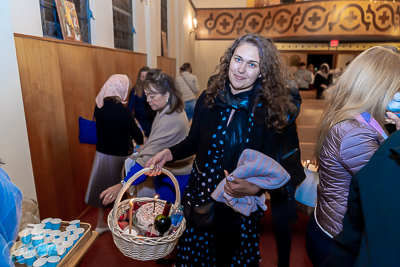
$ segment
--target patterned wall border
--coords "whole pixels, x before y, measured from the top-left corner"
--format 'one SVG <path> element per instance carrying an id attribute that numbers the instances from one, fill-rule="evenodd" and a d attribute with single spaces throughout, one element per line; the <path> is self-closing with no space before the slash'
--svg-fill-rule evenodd
<path id="1" fill-rule="evenodd" d="M 225 9 L 197 9 L 198 28 L 197 39 L 234 39 L 248 32 L 256 32 L 273 38 L 277 40 L 288 40 L 302 37 L 311 40 L 328 40 L 340 36 L 346 36 L 350 39 L 356 40 L 360 36 L 372 38 L 389 36 L 393 39 L 400 40 L 400 4 L 393 2 L 381 2 L 375 3 L 368 1 L 327 1 L 323 2 L 305 2 L 261 8 Z"/>
<path id="2" fill-rule="evenodd" d="M 275 44 L 279 50 L 284 51 L 328 51 L 332 52 L 337 51 L 363 51 L 370 48 L 374 46 L 380 45 L 383 43 L 349 43 L 341 44 L 336 48 L 331 48 L 328 43 L 282 43 L 276 42 Z M 385 43 L 385 45 L 392 45 L 400 50 L 400 43 Z"/>

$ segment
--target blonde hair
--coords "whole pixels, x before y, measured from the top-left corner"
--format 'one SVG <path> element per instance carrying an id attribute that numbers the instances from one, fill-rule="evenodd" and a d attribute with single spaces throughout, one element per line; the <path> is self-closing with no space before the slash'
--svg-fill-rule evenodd
<path id="1" fill-rule="evenodd" d="M 328 133 L 333 126 L 343 121 L 352 119 L 359 114 L 366 111 L 370 113 L 375 120 L 383 127 L 386 109 L 389 102 L 400 87 L 400 59 L 399 55 L 388 49 L 380 46 L 375 46 L 363 52 L 348 65 L 344 72 L 339 78 L 336 85 L 326 91 L 327 107 L 322 116 L 322 120 L 320 125 L 318 139 L 315 148 L 315 155 L 318 166 L 321 147 Z"/>

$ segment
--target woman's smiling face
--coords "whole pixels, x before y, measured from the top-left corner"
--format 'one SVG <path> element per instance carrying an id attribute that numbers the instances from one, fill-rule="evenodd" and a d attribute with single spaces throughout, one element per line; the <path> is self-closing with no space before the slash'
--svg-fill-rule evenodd
<path id="1" fill-rule="evenodd" d="M 244 43 L 237 47 L 233 54 L 229 67 L 229 78 L 231 86 L 234 90 L 238 90 L 251 89 L 253 85 L 256 80 L 260 75 L 260 58 L 258 50 L 255 46 L 248 43 Z"/>

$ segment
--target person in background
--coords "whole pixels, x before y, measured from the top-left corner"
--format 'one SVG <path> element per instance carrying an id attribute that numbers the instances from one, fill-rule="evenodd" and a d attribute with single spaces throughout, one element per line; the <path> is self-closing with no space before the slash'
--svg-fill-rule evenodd
<path id="1" fill-rule="evenodd" d="M 299 64 L 299 68 L 295 74 L 298 86 L 299 86 L 299 90 L 309 90 L 309 84 L 311 83 L 312 79 L 312 73 L 306 69 L 306 65 L 303 61 Z"/>
<path id="2" fill-rule="evenodd" d="M 2 162 L 0 158 L 0 161 L 0 231 L 0 266 L 14 266 L 10 253 L 10 250 L 14 243 L 17 237 L 19 228 L 19 223 L 22 211 L 22 203 L 23 197 L 21 192 L 17 186 L 12 183 L 8 175 L 1 167 Z"/>
<path id="3" fill-rule="evenodd" d="M 302 102 L 302 99 L 300 94 L 299 91 L 295 76 L 294 76 L 292 72 L 292 68 L 288 67 L 286 67 L 286 74 L 285 79 L 287 87 L 289 88 L 291 93 L 290 95 L 291 99 L 291 102 L 295 104 L 297 107 L 298 112 L 294 113 L 294 115 L 296 118 L 299 114 L 300 110 L 300 106 Z"/>
<path id="4" fill-rule="evenodd" d="M 146 100 L 146 97 L 144 93 L 144 80 L 148 71 L 150 68 L 144 65 L 139 71 L 137 78 L 136 84 L 132 89 L 129 96 L 128 107 L 132 113 L 134 117 L 139 123 L 143 131 L 146 138 L 148 138 L 150 134 L 151 130 L 151 126 L 156 115 L 156 111 L 151 108 Z"/>
<path id="5" fill-rule="evenodd" d="M 400 206 L 398 202 L 398 193 L 400 190 L 400 181 L 399 177 L 400 169 L 400 132 L 398 131 L 390 136 L 374 154 L 369 161 L 352 179 L 350 183 L 348 202 L 348 207 L 343 220 L 343 230 L 333 238 L 333 242 L 331 242 L 330 254 L 322 266 L 328 267 L 379 266 L 400 266 L 400 260 L 398 252 L 400 251 L 400 226 L 399 222 L 400 216 Z"/>
<path id="6" fill-rule="evenodd" d="M 400 89 L 400 58 L 398 54 L 382 47 L 376 46 L 365 51 L 352 61 L 345 71 L 339 78 L 337 84 L 327 90 L 327 108 L 324 112 L 315 149 L 320 181 L 317 188 L 317 202 L 314 214 L 310 216 L 307 232 L 306 247 L 309 258 L 315 267 L 320 266 L 329 254 L 330 244 L 332 238 L 342 231 L 344 215 L 346 211 L 350 180 L 369 160 L 387 137 L 382 127 L 384 123 L 386 109 L 389 102 Z M 392 113 L 386 114 L 397 123 L 400 119 Z"/>
<path id="7" fill-rule="evenodd" d="M 309 64 L 307 68 L 307 70 L 309 70 L 310 71 L 312 75 L 312 79 L 309 85 L 309 89 L 312 90 L 314 90 L 314 86 L 313 85 L 315 77 L 315 68 L 313 64 Z"/>
<path id="8" fill-rule="evenodd" d="M 143 169 L 147 161 L 163 149 L 174 145 L 183 140 L 187 135 L 189 131 L 189 124 L 183 109 L 183 102 L 181 98 L 181 93 L 175 88 L 173 78 L 163 72 L 159 69 L 149 69 L 144 82 L 144 90 L 147 100 L 151 107 L 157 114 L 153 122 L 152 131 L 146 144 L 144 145 L 135 159 L 136 163 L 131 168 L 124 179 L 121 183 L 117 183 L 102 192 L 99 199 L 103 199 L 103 204 L 107 205 L 115 200 L 124 183 L 128 181 L 134 174 Z M 175 203 L 175 190 L 170 178 L 163 175 L 159 177 L 150 177 L 146 179 L 146 175 L 141 175 L 134 183 L 138 197 L 154 197 L 155 193 L 159 194 L 161 199 Z M 168 170 L 172 172 L 178 181 L 182 195 L 188 181 L 193 158 L 172 163 L 165 166 Z"/>
<path id="9" fill-rule="evenodd" d="M 218 67 L 219 74 L 210 87 L 201 94 L 196 104 L 193 120 L 189 134 L 182 142 L 157 154 L 146 163 L 146 167 L 153 167 L 148 175 L 159 175 L 162 167 L 166 162 L 178 160 L 196 155 L 189 182 L 182 199 L 187 225 L 185 232 L 180 238 L 176 266 L 197 266 L 202 263 L 206 266 L 258 266 L 260 259 L 259 248 L 259 224 L 264 211 L 260 208 L 247 216 L 243 216 L 223 203 L 211 201 L 211 194 L 217 186 L 225 177 L 224 169 L 231 174 L 235 169 L 240 156 L 244 150 L 248 148 L 262 153 L 279 162 L 291 176 L 291 180 L 281 188 L 271 191 L 271 210 L 276 232 L 278 248 L 279 266 L 289 266 L 291 240 L 290 222 L 297 219 L 294 197 L 295 186 L 306 177 L 300 160 L 300 153 L 297 133 L 290 123 L 295 119 L 291 112 L 297 108 L 290 101 L 290 92 L 285 83 L 285 68 L 280 54 L 271 40 L 257 34 L 249 33 L 236 39 L 225 53 Z M 242 179 L 235 179 L 226 183 L 225 192 L 236 198 L 259 195 L 264 193 L 259 187 Z M 196 227 L 193 216 L 197 208 L 209 210 L 204 215 L 214 214 L 214 222 Z M 207 207 L 213 206 L 213 211 Z"/>
<path id="10" fill-rule="evenodd" d="M 104 218 L 106 207 L 99 198 L 102 191 L 119 182 L 124 165 L 125 159 L 133 153 L 134 149 L 132 139 L 139 145 L 143 143 L 143 136 L 142 132 L 136 123 L 129 109 L 124 106 L 124 102 L 127 97 L 130 85 L 129 79 L 126 75 L 116 74 L 110 77 L 103 86 L 96 98 L 96 105 L 95 112 L 97 135 L 98 140 L 96 146 L 96 152 L 93 165 L 87 190 L 85 200 L 87 204 L 98 209 L 98 216 L 96 230 L 101 234 L 109 230 Z"/>
<path id="11" fill-rule="evenodd" d="M 196 96 L 199 91 L 199 86 L 198 81 L 195 75 L 191 74 L 192 70 L 190 63 L 184 63 L 180 68 L 180 75 L 176 79 L 175 83 L 177 88 L 182 94 L 182 98 L 185 105 L 185 111 L 188 118 L 189 122 L 192 120 L 193 116 L 194 109 L 197 97 Z"/>
<path id="12" fill-rule="evenodd" d="M 316 99 L 321 99 L 323 92 L 327 89 L 330 84 L 329 69 L 330 69 L 328 64 L 327 63 L 323 63 L 320 67 L 320 69 L 315 75 L 313 86 L 317 90 Z"/>
<path id="13" fill-rule="evenodd" d="M 342 69 L 340 68 L 336 68 L 333 73 L 332 76 L 332 82 L 331 86 L 336 84 L 337 83 L 338 79 L 341 75 L 342 73 Z"/>

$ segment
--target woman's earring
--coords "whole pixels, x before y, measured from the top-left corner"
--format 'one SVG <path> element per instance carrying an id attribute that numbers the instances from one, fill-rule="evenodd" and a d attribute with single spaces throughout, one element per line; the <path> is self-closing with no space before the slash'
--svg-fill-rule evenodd
<path id="1" fill-rule="evenodd" d="M 168 103 L 168 97 L 166 100 L 166 103 Z"/>

